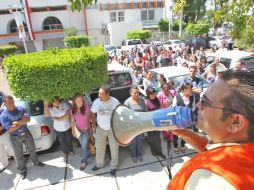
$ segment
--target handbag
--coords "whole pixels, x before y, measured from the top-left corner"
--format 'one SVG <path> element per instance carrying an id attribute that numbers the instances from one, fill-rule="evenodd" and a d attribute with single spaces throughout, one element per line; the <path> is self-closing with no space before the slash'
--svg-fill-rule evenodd
<path id="1" fill-rule="evenodd" d="M 88 144 L 88 148 L 91 155 L 96 155 L 96 151 L 95 142 L 94 138 L 92 134 L 89 135 Z"/>

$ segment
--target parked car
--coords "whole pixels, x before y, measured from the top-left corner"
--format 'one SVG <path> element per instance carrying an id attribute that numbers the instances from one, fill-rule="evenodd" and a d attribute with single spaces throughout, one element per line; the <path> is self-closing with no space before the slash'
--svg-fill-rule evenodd
<path id="1" fill-rule="evenodd" d="M 142 48 L 146 48 L 147 46 L 147 44 L 144 44 L 141 39 L 131 39 L 129 40 L 124 40 L 122 43 L 121 49 L 123 50 L 127 50 L 131 51 L 133 47 L 134 48 L 136 47 L 138 48 L 142 46 L 144 47 Z"/>
<path id="2" fill-rule="evenodd" d="M 117 46 L 113 45 L 104 45 L 104 50 L 110 55 L 116 51 L 117 51 Z"/>
<path id="3" fill-rule="evenodd" d="M 221 47 L 222 39 L 221 37 L 217 36 L 210 36 L 209 38 L 208 36 L 209 46 L 210 48 L 214 48 L 216 50 Z"/>
<path id="4" fill-rule="evenodd" d="M 192 37 L 185 41 L 185 45 L 189 45 L 190 47 L 194 47 L 196 49 L 200 49 L 198 48 L 203 47 L 205 50 L 206 44 L 205 39 L 201 37 Z"/>
<path id="5" fill-rule="evenodd" d="M 249 52 L 236 50 L 231 50 L 233 51 L 219 51 L 212 53 L 207 54 L 207 58 L 206 56 L 207 61 L 209 64 L 213 62 L 216 56 L 217 57 L 219 58 L 221 63 L 225 65 L 226 68 L 235 68 L 235 65 L 237 61 L 242 61 L 243 65 L 248 69 L 254 69 L 254 54 L 253 52 Z"/>
<path id="6" fill-rule="evenodd" d="M 169 40 L 163 43 L 163 47 L 169 49 L 167 48 L 171 47 L 173 51 L 181 50 L 180 51 L 184 48 L 185 48 L 185 43 L 181 40 L 177 40 L 178 39 L 174 40 Z"/>
<path id="7" fill-rule="evenodd" d="M 174 85 L 176 89 L 178 88 L 185 77 L 189 75 L 189 71 L 188 68 L 184 67 L 176 66 L 169 66 L 167 67 L 163 67 L 152 69 L 150 70 L 154 79 L 157 80 L 157 78 L 159 74 L 163 74 L 167 81 L 172 80 L 174 81 Z M 202 80 L 203 82 L 203 88 L 204 90 L 207 89 L 209 83 L 200 75 L 198 73 L 196 76 Z M 146 95 L 145 91 L 141 88 L 140 87 L 140 91 L 142 95 L 146 96 Z"/>
<path id="8" fill-rule="evenodd" d="M 53 119 L 50 117 L 44 117 L 44 110 L 43 101 L 32 102 L 24 101 L 14 97 L 15 104 L 16 106 L 20 106 L 24 108 L 30 116 L 30 121 L 27 125 L 33 137 L 35 144 L 36 148 L 36 152 L 46 150 L 52 147 L 52 146 L 56 140 L 56 135 L 53 129 Z M 9 156 L 13 156 L 10 150 L 7 150 Z M 23 149 L 24 153 L 28 153 L 24 145 Z M 6 107 L 2 106 L 4 110 L 5 108 Z"/>
<path id="9" fill-rule="evenodd" d="M 110 90 L 110 95 L 116 98 L 119 102 L 124 103 L 125 100 L 130 96 L 129 92 L 130 88 L 134 85 L 136 85 L 136 82 L 132 73 L 130 69 L 126 67 L 119 64 L 113 63 L 115 64 L 108 64 L 108 81 L 104 81 L 110 86 L 111 92 Z M 98 88 L 90 92 L 90 97 L 93 102 L 97 97 L 98 99 Z"/>

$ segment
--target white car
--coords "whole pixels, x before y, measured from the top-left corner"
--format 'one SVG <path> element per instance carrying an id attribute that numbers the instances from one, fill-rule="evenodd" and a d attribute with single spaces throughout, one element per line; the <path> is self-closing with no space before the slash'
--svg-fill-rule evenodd
<path id="1" fill-rule="evenodd" d="M 27 112 L 30 116 L 30 122 L 27 124 L 28 128 L 32 135 L 35 143 L 36 148 L 36 152 L 46 150 L 52 147 L 52 146 L 56 140 L 56 135 L 53 129 L 53 119 L 50 117 L 44 117 L 43 112 L 44 112 L 43 101 L 33 102 L 31 102 L 23 101 L 19 99 L 14 97 L 15 104 L 16 106 L 20 106 L 26 109 Z M 9 156 L 13 156 L 10 150 L 7 150 Z M 24 145 L 24 148 L 23 146 L 24 153 L 28 153 Z M 4 106 L 3 107 L 5 110 Z"/>
<path id="2" fill-rule="evenodd" d="M 104 50 L 110 55 L 117 51 L 117 47 L 114 45 L 104 45 Z"/>
<path id="3" fill-rule="evenodd" d="M 206 57 L 207 61 L 209 64 L 213 62 L 216 56 L 217 57 L 219 58 L 221 63 L 225 65 L 226 68 L 235 68 L 235 65 L 237 61 L 241 61 L 246 68 L 249 69 L 254 69 L 254 54 L 253 52 L 249 52 L 236 50 L 231 50 L 233 51 L 219 51 L 212 53 L 208 53 Z"/>
<path id="4" fill-rule="evenodd" d="M 214 48 L 216 50 L 220 48 L 221 47 L 221 43 L 223 39 L 221 37 L 217 36 L 210 36 L 209 38 L 208 36 L 209 46 L 210 48 Z"/>
<path id="5" fill-rule="evenodd" d="M 173 51 L 177 51 L 178 50 L 180 51 L 185 48 L 185 43 L 183 41 L 179 40 L 169 40 L 163 43 L 163 47 L 169 49 L 167 48 L 171 47 Z"/>
<path id="6" fill-rule="evenodd" d="M 181 82 L 183 81 L 185 77 L 189 75 L 189 71 L 188 68 L 179 66 L 169 66 L 167 67 L 162 67 L 149 70 L 150 71 L 152 72 L 153 77 L 157 82 L 157 78 L 159 74 L 163 74 L 167 81 L 172 80 L 174 81 L 174 85 L 176 89 L 180 86 Z M 199 78 L 203 81 L 203 90 L 207 89 L 208 85 L 209 85 L 207 81 L 201 76 L 198 74 L 195 76 Z M 145 95 L 146 97 L 146 94 L 144 90 L 140 88 L 139 91 L 140 89 L 141 94 Z"/>

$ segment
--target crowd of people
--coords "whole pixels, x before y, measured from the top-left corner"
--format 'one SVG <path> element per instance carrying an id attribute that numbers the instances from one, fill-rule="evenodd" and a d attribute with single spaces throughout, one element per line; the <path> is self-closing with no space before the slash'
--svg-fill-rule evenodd
<path id="1" fill-rule="evenodd" d="M 147 49 L 138 48 L 127 55 L 122 54 L 109 59 L 110 64 L 117 62 L 127 65 L 132 71 L 138 84 L 143 86 L 146 93 L 146 98 L 140 97 L 138 85 L 130 88 L 130 96 L 124 103 L 129 109 L 139 112 L 146 112 L 173 106 L 188 106 L 192 111 L 192 117 L 193 123 L 192 130 L 187 129 L 163 131 L 162 136 L 167 140 L 173 142 L 175 154 L 186 152 L 185 142 L 190 143 L 196 149 L 201 152 L 183 166 L 183 167 L 170 182 L 168 189 L 215 189 L 223 187 L 222 189 L 253 189 L 254 179 L 254 163 L 253 150 L 254 143 L 253 112 L 252 105 L 254 101 L 253 95 L 254 83 L 253 72 L 241 69 L 241 63 L 238 69 L 228 70 L 216 58 L 212 64 L 208 65 L 205 59 L 205 52 L 202 48 L 196 51 L 187 48 L 175 53 L 170 49 L 159 49 L 154 46 Z M 44 101 L 44 115 L 52 117 L 54 121 L 54 129 L 57 135 L 63 155 L 63 161 L 67 162 L 70 155 L 75 156 L 72 141 L 72 135 L 79 140 L 82 151 L 80 166 L 80 170 L 84 171 L 88 163 L 89 153 L 87 146 L 89 136 L 95 132 L 95 144 L 96 148 L 95 163 L 91 171 L 96 171 L 105 166 L 105 155 L 108 143 L 110 149 L 111 167 L 110 175 L 115 177 L 119 162 L 119 146 L 114 137 L 110 125 L 110 121 L 113 111 L 119 103 L 117 99 L 110 96 L 110 89 L 106 84 L 99 87 L 98 98 L 91 103 L 81 94 L 77 94 L 70 103 L 56 98 L 50 103 Z M 7 95 L 2 98 L 6 109 L 1 110 L 0 121 L 0 140 L 1 150 L 0 164 L 2 172 L 8 165 L 8 158 L 4 151 L 5 144 L 13 148 L 15 160 L 22 179 L 26 178 L 27 169 L 23 153 L 23 145 L 24 143 L 35 166 L 43 167 L 45 164 L 39 161 L 32 136 L 27 127 L 30 117 L 22 107 L 16 106 L 12 96 Z M 148 69 L 158 67 L 171 66 L 174 65 L 188 67 L 189 73 L 181 82 L 179 87 L 174 87 L 174 81 L 167 81 L 163 75 L 158 75 L 157 80 L 153 79 Z M 147 132 L 147 140 L 150 146 L 152 155 L 166 159 L 161 146 L 161 132 L 157 131 Z M 137 135 L 129 146 L 131 159 L 135 163 L 143 161 L 142 139 L 144 135 Z M 210 85 L 207 91 L 203 92 L 201 79 L 196 76 L 197 71 L 209 81 Z M 199 134 L 198 128 L 206 133 L 209 137 Z"/>

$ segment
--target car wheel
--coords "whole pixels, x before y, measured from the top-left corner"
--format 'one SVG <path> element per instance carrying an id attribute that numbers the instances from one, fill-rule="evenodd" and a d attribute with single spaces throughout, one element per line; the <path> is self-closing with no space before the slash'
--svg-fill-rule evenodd
<path id="1" fill-rule="evenodd" d="M 213 47 L 216 51 L 218 48 L 219 47 L 215 44 L 214 43 Z"/>

